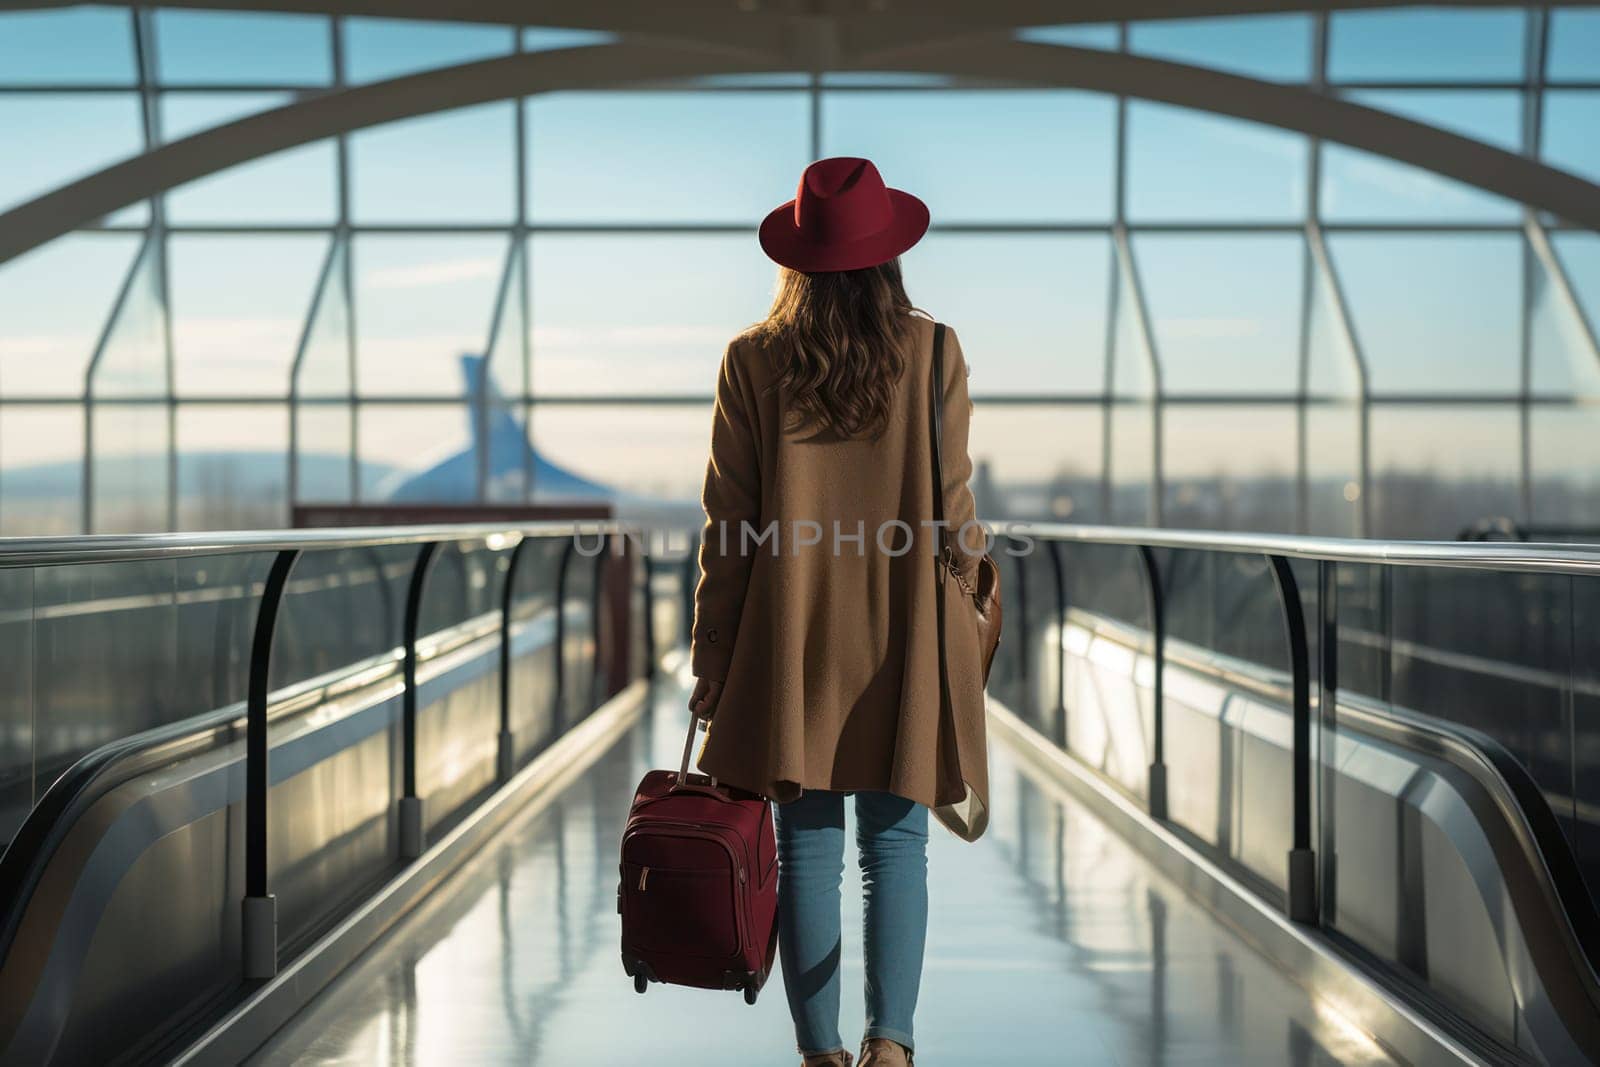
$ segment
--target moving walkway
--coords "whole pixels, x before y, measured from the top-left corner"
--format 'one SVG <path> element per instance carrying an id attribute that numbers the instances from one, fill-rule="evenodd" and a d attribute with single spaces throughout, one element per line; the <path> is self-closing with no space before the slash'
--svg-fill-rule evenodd
<path id="1" fill-rule="evenodd" d="M 991 688 L 997 822 L 976 853 L 936 845 L 956 899 L 930 953 L 929 998 L 940 998 L 942 968 L 961 971 L 968 1015 L 930 1012 L 930 1049 L 963 1048 L 999 1022 L 1043 1063 L 1075 1032 L 1102 1061 L 1243 1048 L 1274 1062 L 1600 1063 L 1595 886 L 1600 844 L 1599 554 L 1579 547 L 1397 544 L 1041 526 L 999 543 L 1009 626 Z M 612 965 L 610 826 L 662 731 L 677 736 L 682 639 L 692 562 L 656 559 L 620 526 L 451 527 L 187 537 L 88 538 L 0 544 L 0 585 L 9 687 L 3 779 L 25 811 L 0 863 L 0 1052 L 3 1062 L 225 1062 L 311 1052 L 307 1033 L 384 1033 L 397 1061 L 435 1046 L 396 1043 L 396 1002 L 420 1020 L 419 943 L 447 944 L 436 923 L 522 869 L 528 892 L 504 897 L 503 936 L 471 959 L 510 969 L 474 979 L 514 1046 L 572 1052 L 572 1027 L 643 1010 Z M 671 1048 L 693 1034 L 687 1000 L 654 1031 Z M 572 810 L 588 837 L 552 847 L 549 820 Z M 1084 857 L 1112 855 L 1130 875 L 1109 885 Z M 1201 982 L 1178 941 L 1222 969 Z M 332 1026 L 340 1011 L 379 1027 Z M 581 855 L 582 892 L 565 890 Z"/>

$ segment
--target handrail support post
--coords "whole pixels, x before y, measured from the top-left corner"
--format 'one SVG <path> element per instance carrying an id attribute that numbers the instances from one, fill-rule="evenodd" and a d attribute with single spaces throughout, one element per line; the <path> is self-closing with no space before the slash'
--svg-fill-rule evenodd
<path id="1" fill-rule="evenodd" d="M 1148 768 L 1147 793 L 1149 815 L 1164 822 L 1168 817 L 1167 767 L 1165 761 L 1164 727 L 1165 621 L 1165 606 L 1159 566 L 1152 548 L 1141 544 L 1138 549 L 1145 574 L 1147 599 L 1152 635 L 1152 655 L 1153 675 L 1152 690 L 1153 746 L 1152 761 Z"/>
<path id="2" fill-rule="evenodd" d="M 641 529 L 638 534 L 643 573 L 642 604 L 642 629 L 645 652 L 643 663 L 644 678 L 652 680 L 657 676 L 657 647 L 656 626 L 654 617 L 655 601 L 653 586 L 653 559 L 647 533 Z"/>
<path id="3" fill-rule="evenodd" d="M 1012 556 L 1016 577 L 1015 583 L 1017 607 L 1014 618 L 1018 639 L 1016 643 L 1018 676 L 1023 704 L 1022 709 L 1025 718 L 1036 722 L 1039 703 L 1029 668 L 1029 648 L 1030 638 L 1028 622 L 1029 611 L 1027 593 L 1028 588 L 1026 554 L 1020 553 Z M 1014 543 L 1016 539 L 1008 536 L 1006 541 Z"/>
<path id="4" fill-rule="evenodd" d="M 1318 646 L 1320 662 L 1317 730 L 1317 748 L 1319 833 L 1318 847 L 1320 851 L 1318 900 L 1322 915 L 1333 916 L 1336 897 L 1336 832 L 1335 795 L 1337 776 L 1331 769 L 1334 765 L 1338 708 L 1338 564 L 1330 559 L 1318 562 L 1318 612 L 1320 619 Z"/>
<path id="5" fill-rule="evenodd" d="M 1052 738 L 1063 751 L 1069 751 L 1068 715 L 1066 701 L 1066 635 L 1069 615 L 1065 571 L 1060 552 L 1061 544 L 1052 538 L 1047 543 L 1055 581 L 1056 592 L 1057 624 L 1051 649 L 1056 685 L 1056 694 Z"/>
<path id="6" fill-rule="evenodd" d="M 398 822 L 399 850 L 401 858 L 405 860 L 415 860 L 425 851 L 426 841 L 424 822 L 423 797 L 406 795 L 400 798 L 398 804 Z"/>
<path id="7" fill-rule="evenodd" d="M 568 698 L 568 678 L 566 648 L 568 634 L 566 605 L 570 565 L 576 549 L 577 534 L 566 540 L 558 565 L 554 600 L 555 608 L 555 629 L 553 642 L 554 652 L 551 719 L 551 729 L 559 734 L 566 726 L 566 709 Z"/>
<path id="8" fill-rule="evenodd" d="M 497 736 L 497 780 L 503 784 L 511 778 L 515 770 L 515 737 L 513 732 L 508 730 L 500 730 Z"/>
<path id="9" fill-rule="evenodd" d="M 514 619 L 515 591 L 519 565 L 530 538 L 522 537 L 512 549 L 508 558 L 504 575 L 501 602 L 499 665 L 499 723 L 496 766 L 497 780 L 502 784 L 508 782 L 515 772 L 516 752 L 515 734 L 511 721 L 511 704 L 513 661 L 512 650 Z"/>
<path id="10" fill-rule="evenodd" d="M 410 578 L 404 615 L 403 646 L 404 687 L 402 697 L 402 794 L 398 803 L 398 840 L 400 859 L 409 860 L 419 857 L 426 847 L 424 823 L 424 802 L 417 790 L 417 717 L 418 695 L 417 670 L 418 657 L 417 646 L 422 600 L 428 572 L 439 546 L 439 542 L 427 542 L 420 547 Z"/>
<path id="11" fill-rule="evenodd" d="M 617 564 L 618 548 L 609 535 L 602 534 L 594 558 L 589 601 L 592 654 L 589 669 L 589 691 L 586 695 L 583 715 L 612 693 L 612 674 L 617 651 L 615 605 L 608 600 L 608 574 Z"/>
<path id="12" fill-rule="evenodd" d="M 241 908 L 241 965 L 245 980 L 268 980 L 277 974 L 278 936 L 276 900 L 269 888 L 268 851 L 268 817 L 270 782 L 268 720 L 268 701 L 272 652 L 277 618 L 287 582 L 300 550 L 282 550 L 274 556 L 259 602 L 249 664 L 246 713 L 245 794 L 245 893 Z"/>
<path id="13" fill-rule="evenodd" d="M 1269 554 L 1268 559 L 1283 614 L 1290 657 L 1293 708 L 1292 741 L 1292 845 L 1287 858 L 1287 914 L 1292 921 L 1315 924 L 1319 919 L 1316 854 L 1311 841 L 1312 811 L 1312 783 L 1310 681 L 1309 648 L 1305 616 L 1296 578 L 1287 557 Z"/>

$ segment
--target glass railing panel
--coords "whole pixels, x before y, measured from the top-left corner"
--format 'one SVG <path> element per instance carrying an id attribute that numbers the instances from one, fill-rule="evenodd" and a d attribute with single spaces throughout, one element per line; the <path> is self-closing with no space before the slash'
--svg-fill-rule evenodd
<path id="1" fill-rule="evenodd" d="M 593 708 L 598 690 L 598 682 L 594 670 L 597 652 L 595 637 L 596 592 L 603 556 L 588 554 L 594 552 L 598 540 L 592 535 L 586 535 L 579 539 L 584 551 L 575 550 L 567 557 L 564 591 L 560 608 L 564 620 L 562 712 L 562 720 L 557 726 L 558 731 L 580 720 Z"/>
<path id="2" fill-rule="evenodd" d="M 1161 569 L 1167 629 L 1162 722 L 1168 794 L 1168 817 L 1257 875 L 1266 884 L 1282 888 L 1292 835 L 1292 808 L 1287 802 L 1291 774 L 1292 702 L 1273 698 L 1235 679 L 1238 673 L 1287 694 L 1292 667 L 1282 604 L 1267 558 L 1259 555 L 1175 550 L 1156 553 Z M 1141 688 L 1153 688 L 1153 680 L 1141 680 Z"/>
<path id="3" fill-rule="evenodd" d="M 7 601 L 2 609 L 18 639 L 5 644 L 31 650 L 32 710 L 33 801 L 77 758 L 102 745 L 227 705 L 243 698 L 257 587 L 271 562 L 269 553 L 234 556 L 39 567 L 31 571 L 7 572 L 31 579 L 31 600 Z M 20 584 L 24 577 L 10 577 L 7 584 Z"/>
<path id="4" fill-rule="evenodd" d="M 653 627 L 655 646 L 653 653 L 658 659 L 682 643 L 689 626 L 687 617 L 693 590 L 685 587 L 688 580 L 688 562 L 683 555 L 693 549 L 692 535 L 685 531 L 674 530 L 650 538 Z"/>
<path id="5" fill-rule="evenodd" d="M 508 554 L 507 546 L 497 541 L 494 546 L 481 542 L 445 543 L 438 548 L 425 584 L 419 626 L 419 636 L 430 635 L 500 609 L 504 569 L 501 562 Z"/>
<path id="6" fill-rule="evenodd" d="M 1572 778 L 1574 790 L 1572 839 L 1577 857 L 1596 907 L 1600 909 L 1600 578 L 1573 578 L 1572 637 L 1573 641 Z"/>
<path id="7" fill-rule="evenodd" d="M 1386 703 L 1389 697 L 1389 570 L 1376 565 L 1342 564 L 1336 570 L 1338 615 L 1337 683 L 1341 693 L 1358 694 L 1372 701 Z"/>
<path id="8" fill-rule="evenodd" d="M 309 551 L 300 556 L 286 588 L 276 633 L 270 682 L 275 689 L 340 669 L 370 657 L 392 652 L 399 647 L 406 590 L 417 547 L 412 544 L 327 551 Z"/>
<path id="9" fill-rule="evenodd" d="M 998 536 L 991 551 L 1000 567 L 1006 636 L 999 644 L 988 687 L 1027 721 L 1054 736 L 1061 643 L 1059 621 L 1062 612 L 1060 588 L 1048 541 Z"/>
<path id="10" fill-rule="evenodd" d="M 571 538 L 557 536 L 530 540 L 523 545 L 513 581 L 512 618 L 514 656 L 509 686 L 510 720 L 517 760 L 523 761 L 538 753 L 555 737 L 556 699 L 555 595 L 560 558 Z"/>
<path id="11" fill-rule="evenodd" d="M 1483 732 L 1504 747 L 1530 774 L 1552 808 L 1570 826 L 1573 813 L 1573 720 L 1568 694 L 1573 682 L 1573 579 L 1565 575 L 1518 574 L 1426 568 L 1395 568 L 1391 576 L 1391 703 L 1395 708 L 1415 711 Z"/>
<path id="12" fill-rule="evenodd" d="M 38 568 L 34 573 L 33 617 L 35 709 L 34 749 L 40 791 L 78 757 L 99 746 L 158 724 L 176 701 L 176 570 L 172 559 L 100 565 L 94 564 Z"/>
<path id="13" fill-rule="evenodd" d="M 1289 670 L 1283 616 L 1266 557 L 1244 554 L 1227 554 L 1179 550 L 1159 553 L 1166 604 L 1168 638 L 1207 652 L 1213 652 L 1255 664 L 1281 675 Z"/>
<path id="14" fill-rule="evenodd" d="M 1026 717 L 1028 713 L 1029 696 L 1027 690 L 1026 663 L 1029 658 L 1024 650 L 1024 642 L 1020 637 L 1023 624 L 1018 613 L 1021 607 L 1030 597 L 1030 591 L 1025 586 L 1031 576 L 1029 565 L 1036 561 L 1026 556 L 1014 557 L 1005 552 L 1006 543 L 1002 541 L 997 544 L 1002 600 L 1008 614 L 1019 616 L 1016 625 L 1007 624 L 1006 639 L 997 647 L 988 682 L 988 690 Z"/>
<path id="15" fill-rule="evenodd" d="M 176 625 L 175 720 L 246 700 L 251 651 L 262 586 L 273 560 L 269 553 L 248 554 L 177 559 L 175 569 Z"/>
<path id="16" fill-rule="evenodd" d="M 419 665 L 419 691 L 416 708 L 417 791 L 425 799 L 424 820 L 430 835 L 448 826 L 497 781 L 500 722 L 500 649 L 499 632 L 503 586 L 510 549 L 505 538 L 496 537 L 488 540 L 445 543 L 438 547 L 423 589 L 419 625 L 419 645 L 443 634 L 466 636 L 486 624 L 496 628 L 466 649 L 431 666 Z"/>
<path id="17" fill-rule="evenodd" d="M 1255 552 L 1220 551 L 1195 538 L 1195 547 L 1154 549 L 1167 625 L 1159 737 L 1165 753 L 1165 805 L 1147 785 L 1155 747 L 1156 663 L 1137 547 L 1061 542 L 1070 606 L 1061 644 L 1063 729 L 1057 734 L 1049 708 L 1012 702 L 1049 673 L 1042 660 L 1030 662 L 999 699 L 1102 778 L 1149 805 L 1152 815 L 1189 836 L 1261 898 L 1358 945 L 1376 972 L 1416 983 L 1429 999 L 1507 1046 L 1518 1045 L 1528 993 L 1546 974 L 1571 989 L 1568 950 L 1525 935 L 1519 948 L 1511 935 L 1550 902 L 1528 896 L 1529 879 L 1554 891 L 1582 945 L 1588 901 L 1600 898 L 1600 578 L 1495 563 L 1486 568 L 1388 564 L 1389 546 L 1371 546 L 1374 564 L 1317 562 L 1318 544 L 1301 543 L 1311 558 L 1285 560 L 1301 612 L 1308 738 L 1296 730 L 1296 658 L 1284 590 L 1264 542 Z M 1338 679 L 1322 679 L 1321 580 L 1330 565 L 1337 580 Z M 1032 605 L 1008 600 L 1008 638 L 1031 647 Z M 1024 572 L 1011 577 L 1017 595 L 1040 596 L 1046 583 Z M 1311 880 L 1291 886 L 1290 870 L 1309 857 Z M 1323 682 L 1338 682 L 1339 707 L 1323 705 Z M 1442 909 L 1451 917 L 1445 932 L 1421 920 Z M 1475 759 L 1442 736 L 1451 733 L 1483 757 Z M 1309 768 L 1308 793 L 1298 791 L 1296 767 Z M 1517 953 L 1525 949 L 1540 959 L 1531 975 Z M 1363 554 L 1363 542 L 1346 542 L 1339 553 Z"/>
<path id="18" fill-rule="evenodd" d="M 28 812 L 34 797 L 34 707 L 32 623 L 33 571 L 26 569 L 0 569 L 0 851 L 9 841 Z"/>
<path id="19" fill-rule="evenodd" d="M 1070 608 L 1082 610 L 1148 631 L 1150 625 L 1147 584 L 1142 561 L 1138 549 L 1125 546 L 1070 543 L 1060 545 L 1068 588 L 1067 599 Z M 1005 568 L 1007 562 L 1002 556 L 1000 565 Z"/>
<path id="20" fill-rule="evenodd" d="M 652 638 L 651 627 L 647 618 L 650 611 L 649 589 L 650 573 L 645 561 L 637 546 L 630 544 L 624 562 L 628 585 L 629 636 L 628 645 L 628 677 L 643 677 L 655 652 L 650 646 Z"/>
<path id="21" fill-rule="evenodd" d="M 1154 701 L 1150 685 L 1153 647 L 1148 578 L 1138 548 L 1066 542 L 1060 545 L 1069 617 L 1060 642 L 1065 713 L 1059 736 L 1064 736 L 1066 748 L 1136 797 L 1147 796 L 1149 766 L 1154 756 Z M 1001 558 L 1003 571 L 1011 562 Z"/>

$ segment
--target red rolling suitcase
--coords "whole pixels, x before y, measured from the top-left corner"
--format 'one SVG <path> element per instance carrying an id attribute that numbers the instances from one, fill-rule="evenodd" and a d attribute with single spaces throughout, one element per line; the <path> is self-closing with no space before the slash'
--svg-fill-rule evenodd
<path id="1" fill-rule="evenodd" d="M 651 770 L 638 785 L 622 840 L 618 908 L 622 921 L 621 951 L 624 968 L 641 994 L 651 981 L 714 989 L 742 989 L 746 1002 L 753 1005 L 772 968 L 776 945 L 777 863 L 772 811 L 766 798 L 717 783 L 714 778 L 687 772 L 699 720 L 691 719 L 680 770 Z"/>

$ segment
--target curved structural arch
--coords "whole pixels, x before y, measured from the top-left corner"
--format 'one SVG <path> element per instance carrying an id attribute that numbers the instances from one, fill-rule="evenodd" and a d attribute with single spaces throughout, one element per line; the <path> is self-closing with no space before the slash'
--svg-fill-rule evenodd
<path id="1" fill-rule="evenodd" d="M 382 123 L 522 95 L 660 81 L 668 78 L 797 69 L 765 51 L 730 47 L 625 43 L 521 54 L 455 66 L 333 92 L 212 128 L 111 166 L 0 214 L 0 264 L 125 206 L 198 178 L 295 146 Z M 1408 163 L 1600 231 L 1600 185 L 1531 159 L 1442 129 L 1308 90 L 1168 61 L 1089 49 L 1028 43 L 993 37 L 861 52 L 838 69 L 903 71 L 1106 92 L 1221 114 L 1310 135 Z"/>
<path id="2" fill-rule="evenodd" d="M 853 64 L 864 69 L 936 73 L 976 78 L 1003 78 L 1041 86 L 1094 90 L 1225 115 L 1320 138 L 1403 162 L 1514 200 L 1591 229 L 1600 230 L 1600 185 L 1520 154 L 1436 127 L 1320 92 L 1181 63 L 1100 50 L 992 38 L 914 45 L 871 52 Z"/>
<path id="3" fill-rule="evenodd" d="M 967 0 L 823 0 L 764 0 L 759 6 L 746 0 L 676 0 L 668 6 L 657 0 L 543 0 L 531 12 L 525 0 L 457 0 L 446 6 L 431 0 L 163 0 L 161 7 L 231 11 L 268 11 L 515 25 L 533 23 L 542 26 L 634 32 L 638 31 L 693 32 L 712 24 L 718 26 L 819 18 L 845 22 L 864 18 L 893 19 L 934 18 L 977 28 L 1299 12 L 1358 10 L 1393 7 L 1504 7 L 1504 0 L 1064 0 L 990 0 L 980 5 Z M 72 6 L 79 0 L 0 0 L 0 10 Z M 1590 0 L 1550 0 L 1549 6 L 1582 6 Z M 112 6 L 139 7 L 142 0 L 104 0 Z"/>

